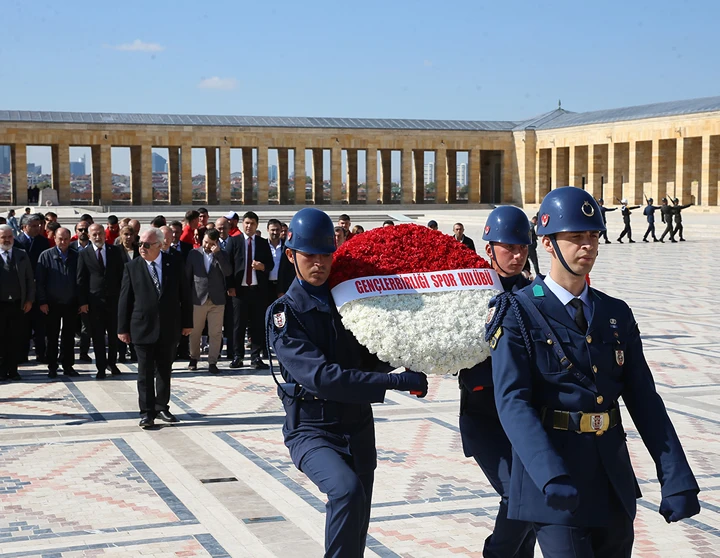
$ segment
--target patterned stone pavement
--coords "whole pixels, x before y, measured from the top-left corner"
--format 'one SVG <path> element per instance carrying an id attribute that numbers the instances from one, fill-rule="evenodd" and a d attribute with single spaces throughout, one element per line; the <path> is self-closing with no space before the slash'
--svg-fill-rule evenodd
<path id="1" fill-rule="evenodd" d="M 40 366 L 23 367 L 23 382 L 0 384 L 0 557 L 140 556 L 321 557 L 324 532 L 324 497 L 291 463 L 279 432 L 283 414 L 270 377 L 265 372 L 225 370 L 220 376 L 208 376 L 204 360 L 194 373 L 175 363 L 172 406 L 182 423 L 145 432 L 137 428 L 134 364 L 120 366 L 127 374 L 100 382 L 91 378 L 92 365 L 80 365 L 81 376 L 50 381 Z M 660 496 L 655 469 L 626 412 L 623 416 L 629 436 L 630 452 L 643 493 L 636 522 L 635 557 L 720 557 L 720 321 L 716 314 L 720 299 L 714 283 L 718 262 L 713 240 L 720 232 L 720 216 L 689 214 L 686 218 L 686 244 L 603 245 L 592 285 L 626 299 L 633 307 L 643 335 L 647 359 L 702 488 L 702 514 L 690 520 L 668 526 L 657 512 Z M 492 526 L 499 500 L 473 461 L 463 458 L 457 427 L 458 394 L 454 377 L 431 377 L 431 391 L 425 400 L 390 391 L 386 403 L 375 407 L 379 462 L 366 556 L 397 557 L 481 556 L 482 545 Z M 426 212 L 419 223 L 435 217 L 447 231 L 455 220 L 464 220 L 468 233 L 478 241 L 486 212 Z M 548 259 L 541 254 L 541 266 L 547 267 Z"/>

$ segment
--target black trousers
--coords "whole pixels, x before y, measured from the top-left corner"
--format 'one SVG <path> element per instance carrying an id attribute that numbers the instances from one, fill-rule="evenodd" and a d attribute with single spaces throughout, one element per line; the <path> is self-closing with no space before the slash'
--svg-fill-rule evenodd
<path id="1" fill-rule="evenodd" d="M 607 230 L 600 232 L 599 239 L 604 239 L 606 243 L 607 242 L 610 242 L 607 235 Z"/>
<path id="2" fill-rule="evenodd" d="M 234 298 L 228 297 L 227 298 L 224 311 L 223 324 L 223 335 L 226 340 L 226 356 L 230 358 L 234 357 L 234 315 L 233 304 Z"/>
<path id="3" fill-rule="evenodd" d="M 674 235 L 678 235 L 680 239 L 683 239 L 683 227 L 682 223 L 677 223 L 673 232 Z"/>
<path id="4" fill-rule="evenodd" d="M 58 363 L 58 340 L 60 337 L 60 352 L 62 356 L 62 366 L 64 370 L 73 367 L 75 361 L 74 352 L 74 337 L 77 315 L 77 304 L 63 304 L 49 303 L 49 311 L 46 317 L 46 327 L 47 341 L 46 356 L 48 369 L 57 369 Z"/>
<path id="5" fill-rule="evenodd" d="M 33 339 L 35 354 L 38 359 L 45 360 L 46 344 L 45 338 L 46 336 L 46 316 L 41 312 L 37 303 L 34 303 L 30 311 L 26 314 L 22 314 L 22 319 L 24 335 L 22 343 L 23 348 L 22 361 L 28 360 L 30 339 Z"/>
<path id="6" fill-rule="evenodd" d="M 159 411 L 169 411 L 171 374 L 175 353 L 177 349 L 177 341 L 162 339 L 152 344 L 134 344 L 138 360 L 137 364 L 138 370 L 137 384 L 138 390 L 140 416 L 154 418 Z"/>
<path id="7" fill-rule="evenodd" d="M 105 302 L 91 302 L 89 306 L 91 333 L 95 355 L 95 362 L 98 372 L 104 372 L 108 365 L 116 364 L 117 350 L 119 341 L 117 337 L 117 322 L 118 314 L 117 310 L 118 302 L 116 299 L 109 299 Z M 107 345 L 105 338 L 107 332 Z"/>
<path id="8" fill-rule="evenodd" d="M 617 240 L 621 240 L 625 235 L 627 235 L 629 240 L 632 240 L 632 232 L 631 227 L 629 223 L 625 224 L 625 225 L 623 230 Z"/>
<path id="9" fill-rule="evenodd" d="M 264 316 L 267 305 L 267 295 L 265 291 L 257 287 L 237 287 L 237 296 L 233 298 L 233 310 L 234 320 L 233 341 L 234 357 L 242 359 L 244 355 L 244 339 L 246 329 L 249 334 L 251 342 L 251 360 L 260 359 L 262 349 L 265 345 Z"/>
<path id="10" fill-rule="evenodd" d="M 22 327 L 25 322 L 20 301 L 12 302 L 0 302 L 0 340 L 0 378 L 16 377 L 18 374 L 18 363 L 21 349 L 20 343 L 24 336 Z"/>
<path id="11" fill-rule="evenodd" d="M 78 323 L 79 327 L 80 339 L 80 354 L 87 354 L 89 351 L 91 339 L 91 323 L 89 313 L 80 314 L 79 322 Z"/>
<path id="12" fill-rule="evenodd" d="M 655 232 L 655 226 L 654 222 L 652 222 L 648 224 L 648 228 L 645 234 L 644 235 L 643 240 L 647 239 L 647 238 L 650 234 L 654 240 L 658 240 L 657 239 Z"/>
<path id="13" fill-rule="evenodd" d="M 536 276 L 540 275 L 538 255 L 537 254 L 537 248 L 530 248 L 528 251 L 528 258 L 532 264 L 534 268 Z"/>
<path id="14" fill-rule="evenodd" d="M 666 227 L 662 234 L 660 238 L 660 240 L 664 240 L 665 236 L 669 234 L 671 240 L 674 240 L 674 234 L 673 229 L 672 222 L 666 222 Z"/>

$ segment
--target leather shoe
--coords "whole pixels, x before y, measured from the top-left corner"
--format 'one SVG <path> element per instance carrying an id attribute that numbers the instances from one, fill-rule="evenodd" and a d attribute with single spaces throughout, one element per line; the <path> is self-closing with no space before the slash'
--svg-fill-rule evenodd
<path id="1" fill-rule="evenodd" d="M 209 372 L 212 374 L 218 374 L 221 372 L 216 364 L 209 364 Z"/>
<path id="2" fill-rule="evenodd" d="M 63 374 L 66 376 L 70 376 L 72 377 L 79 376 L 79 372 L 75 371 L 73 367 L 63 367 Z"/>
<path id="3" fill-rule="evenodd" d="M 139 426 L 145 429 L 150 428 L 155 426 L 154 419 L 150 417 L 147 416 L 142 418 L 139 422 Z"/>
<path id="4" fill-rule="evenodd" d="M 190 359 L 187 368 L 189 370 L 197 370 L 197 360 L 195 359 Z"/>
<path id="5" fill-rule="evenodd" d="M 229 367 L 233 369 L 235 369 L 242 368 L 243 364 L 243 360 L 242 359 L 238 357 L 234 357 Z"/>
<path id="6" fill-rule="evenodd" d="M 51 368 L 48 372 L 48 376 L 50 379 L 54 379 L 57 378 L 57 369 L 55 368 L 56 369 Z"/>
<path id="7" fill-rule="evenodd" d="M 93 361 L 91 357 L 86 353 L 81 353 L 78 358 L 78 362 L 83 363 L 92 363 Z"/>
<path id="8" fill-rule="evenodd" d="M 159 411 L 156 417 L 163 421 L 169 423 L 176 423 L 181 422 L 169 411 Z"/>
<path id="9" fill-rule="evenodd" d="M 252 361 L 251 362 L 251 367 L 258 370 L 264 370 L 269 369 L 269 366 L 262 361 L 261 359 L 256 359 Z"/>
<path id="10" fill-rule="evenodd" d="M 110 371 L 112 375 L 121 375 L 122 373 L 117 367 L 115 364 L 109 364 L 107 367 Z"/>
<path id="11" fill-rule="evenodd" d="M 127 360 L 126 355 L 119 355 L 116 362 L 125 364 Z"/>
<path id="12" fill-rule="evenodd" d="M 16 372 L 16 373 L 9 376 L 9 379 L 12 381 L 18 381 L 22 380 L 22 378 L 19 373 Z"/>
<path id="13" fill-rule="evenodd" d="M 106 378 L 107 376 L 105 372 L 103 370 L 102 372 L 98 372 L 95 376 L 95 379 L 101 380 Z"/>

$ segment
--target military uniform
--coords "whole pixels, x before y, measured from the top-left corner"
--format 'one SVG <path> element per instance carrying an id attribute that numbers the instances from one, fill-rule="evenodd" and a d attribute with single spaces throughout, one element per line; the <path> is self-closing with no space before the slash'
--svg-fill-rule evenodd
<path id="1" fill-rule="evenodd" d="M 606 224 L 606 213 L 611 212 L 617 210 L 617 208 L 607 208 L 603 205 L 599 205 L 602 217 L 603 223 Z M 611 243 L 607 236 L 607 230 L 601 232 L 600 238 L 607 244 Z"/>
<path id="2" fill-rule="evenodd" d="M 652 203 L 652 199 L 643 210 L 643 214 L 647 217 L 648 227 L 643 237 L 643 241 L 647 242 L 647 238 L 650 234 L 654 241 L 658 241 L 655 232 L 655 221 L 654 212 L 661 209 L 661 206 L 654 206 Z"/>
<path id="3" fill-rule="evenodd" d="M 671 211 L 674 218 L 675 228 L 672 234 L 678 236 L 680 241 L 685 241 L 683 235 L 683 231 L 682 218 L 681 211 L 691 206 L 693 204 L 687 204 L 683 205 L 674 205 L 671 207 Z"/>
<path id="4" fill-rule="evenodd" d="M 630 223 L 631 215 L 631 211 L 640 207 L 641 206 L 635 206 L 629 207 L 626 205 L 621 206 L 621 212 L 623 219 L 624 224 L 624 228 L 617 240 L 618 242 L 622 243 L 622 239 L 626 234 L 630 243 L 636 242 L 632 240 L 632 232 Z"/>
<path id="5" fill-rule="evenodd" d="M 672 208 L 669 204 L 665 203 L 660 207 L 661 213 L 661 217 L 662 221 L 666 226 L 660 238 L 660 242 L 664 242 L 664 238 L 669 234 L 671 242 L 677 242 L 674 237 L 674 233 L 673 229 L 672 218 L 673 213 Z"/>
<path id="6" fill-rule="evenodd" d="M 507 307 L 515 305 L 519 311 L 497 311 L 497 321 L 490 326 L 493 378 L 498 414 L 513 448 L 513 464 L 510 481 L 508 518 L 533 522 L 544 556 L 630 556 L 633 539 L 633 520 L 640 491 L 632 468 L 618 402 L 621 395 L 634 423 L 657 467 L 663 498 L 689 491 L 698 492 L 698 487 L 662 401 L 656 391 L 651 372 L 644 357 L 638 326 L 627 304 L 588 286 L 580 297 L 590 322 L 583 332 L 566 307 L 539 277 L 513 297 L 500 303 Z M 544 492 L 549 483 L 568 476 L 577 488 L 579 502 L 574 512 L 551 507 Z"/>

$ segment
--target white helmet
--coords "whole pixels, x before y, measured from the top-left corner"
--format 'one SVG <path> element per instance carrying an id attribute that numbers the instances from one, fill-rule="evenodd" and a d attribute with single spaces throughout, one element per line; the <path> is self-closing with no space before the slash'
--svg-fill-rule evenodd
<path id="1" fill-rule="evenodd" d="M 628 200 L 625 198 L 621 200 L 621 204 L 623 205 L 627 205 L 628 204 Z"/>

